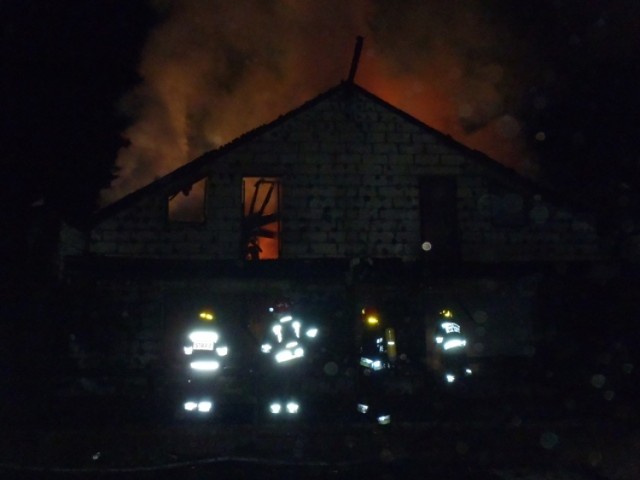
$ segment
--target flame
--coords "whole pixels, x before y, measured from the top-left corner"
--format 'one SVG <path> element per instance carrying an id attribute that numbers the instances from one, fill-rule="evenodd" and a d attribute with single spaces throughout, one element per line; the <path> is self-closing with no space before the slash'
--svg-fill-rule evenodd
<path id="1" fill-rule="evenodd" d="M 355 37 L 362 34 L 366 40 L 355 81 L 391 104 L 470 147 L 481 150 L 502 163 L 521 168 L 524 164 L 520 125 L 516 115 L 510 112 L 508 98 L 516 98 L 526 86 L 508 80 L 511 67 L 504 52 L 517 51 L 517 44 L 511 43 L 498 19 L 484 15 L 482 7 L 472 0 L 463 0 L 452 9 L 437 1 L 378 2 L 373 0 L 281 1 L 267 2 L 248 0 L 240 2 L 185 0 L 157 0 L 157 7 L 162 9 L 166 19 L 151 32 L 142 53 L 139 71 L 144 81 L 121 102 L 121 106 L 135 121 L 124 134 L 131 143 L 118 154 L 119 177 L 103 195 L 103 204 L 111 202 L 169 172 L 200 155 L 282 115 L 347 78 Z"/>

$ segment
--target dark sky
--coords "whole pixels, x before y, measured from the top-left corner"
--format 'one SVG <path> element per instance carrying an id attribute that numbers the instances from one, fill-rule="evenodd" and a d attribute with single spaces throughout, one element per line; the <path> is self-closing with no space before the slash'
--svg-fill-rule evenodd
<path id="1" fill-rule="evenodd" d="M 346 78 L 357 34 L 366 38 L 356 82 L 435 128 L 525 174 L 554 182 L 578 193 L 588 191 L 602 197 L 640 189 L 639 142 L 640 2 L 629 0 L 524 0 L 520 1 L 430 0 L 224 1 L 174 0 L 72 0 L 58 1 L 0 0 L 2 47 L 2 174 L 4 203 L 21 207 L 42 197 L 71 217 L 80 217 L 95 208 L 100 189 L 109 185 L 114 165 L 120 176 L 100 197 L 105 204 L 253 128 L 270 121 Z"/>

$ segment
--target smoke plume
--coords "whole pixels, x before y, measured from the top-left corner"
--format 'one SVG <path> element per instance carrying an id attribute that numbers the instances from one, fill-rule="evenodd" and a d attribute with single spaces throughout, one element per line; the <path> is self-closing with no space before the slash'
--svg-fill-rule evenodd
<path id="1" fill-rule="evenodd" d="M 117 159 L 119 177 L 103 195 L 106 204 L 162 176 L 209 150 L 229 142 L 245 132 L 274 119 L 347 78 L 356 36 L 366 38 L 355 82 L 431 126 L 509 166 L 524 170 L 528 168 L 516 106 L 525 86 L 519 79 L 519 69 L 514 66 L 521 52 L 519 41 L 501 15 L 486 13 L 478 1 L 409 0 L 237 0 L 166 0 L 153 3 L 165 18 L 149 35 L 138 68 L 144 81 L 120 103 L 135 122 L 125 133 L 131 144 L 121 150 Z"/>

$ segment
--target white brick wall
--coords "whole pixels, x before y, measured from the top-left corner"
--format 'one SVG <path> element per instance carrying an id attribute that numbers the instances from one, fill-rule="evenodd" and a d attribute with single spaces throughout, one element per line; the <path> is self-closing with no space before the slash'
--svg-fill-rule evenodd
<path id="1" fill-rule="evenodd" d="M 484 261 L 586 259 L 599 256 L 598 238 L 589 218 L 577 218 L 568 208 L 555 206 L 542 197 L 535 201 L 513 187 L 526 200 L 524 208 L 545 207 L 549 216 L 524 212 L 528 219 L 524 225 L 512 227 L 499 226 L 492 221 L 485 200 L 492 198 L 485 165 L 471 151 L 461 148 L 378 104 L 358 95 L 345 99 L 336 94 L 269 130 L 258 138 L 240 145 L 208 166 L 210 182 L 206 209 L 207 217 L 203 225 L 169 225 L 166 218 L 166 194 L 146 199 L 97 226 L 91 233 L 90 251 L 102 255 L 227 259 L 238 259 L 241 215 L 241 182 L 243 175 L 265 174 L 281 177 L 283 198 L 282 252 L 283 258 L 324 258 L 368 254 L 414 260 L 420 254 L 420 223 L 418 177 L 422 175 L 457 175 L 457 205 L 462 259 Z"/>

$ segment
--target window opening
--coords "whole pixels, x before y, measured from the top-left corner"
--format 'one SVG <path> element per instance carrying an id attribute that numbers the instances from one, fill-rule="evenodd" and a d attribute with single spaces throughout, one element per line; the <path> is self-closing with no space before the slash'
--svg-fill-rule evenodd
<path id="1" fill-rule="evenodd" d="M 242 257 L 248 260 L 262 260 L 279 258 L 280 248 L 280 209 L 281 191 L 279 179 L 270 177 L 243 177 L 243 210 L 242 233 Z"/>
<path id="2" fill-rule="evenodd" d="M 459 248 L 457 226 L 457 192 L 456 179 L 449 176 L 426 176 L 421 178 L 419 187 L 420 193 L 421 241 L 422 248 L 427 254 L 425 258 L 436 260 L 452 260 L 457 257 Z"/>
<path id="3" fill-rule="evenodd" d="M 170 222 L 183 222 L 202 223 L 205 219 L 205 206 L 206 178 L 195 183 L 172 195 L 168 199 L 168 218 Z"/>

